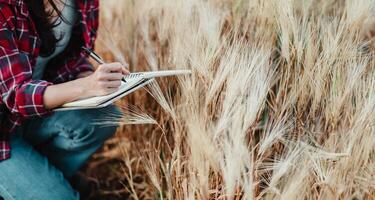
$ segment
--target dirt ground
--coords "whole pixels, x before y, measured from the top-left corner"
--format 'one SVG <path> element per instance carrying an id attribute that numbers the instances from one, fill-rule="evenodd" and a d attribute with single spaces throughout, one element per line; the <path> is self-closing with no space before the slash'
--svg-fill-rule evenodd
<path id="1" fill-rule="evenodd" d="M 125 178 L 117 173 L 121 171 L 121 166 L 122 162 L 117 159 L 112 159 L 107 161 L 98 161 L 92 160 L 81 170 L 90 180 L 94 181 L 98 184 L 99 190 L 91 194 L 87 200 L 116 200 L 129 199 L 129 194 L 125 188 L 126 182 Z"/>

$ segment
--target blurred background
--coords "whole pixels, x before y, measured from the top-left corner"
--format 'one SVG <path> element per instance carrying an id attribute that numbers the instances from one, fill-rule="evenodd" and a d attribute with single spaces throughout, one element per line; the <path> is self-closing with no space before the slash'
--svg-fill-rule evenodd
<path id="1" fill-rule="evenodd" d="M 374 0 L 102 0 L 100 7 L 100 29 L 95 50 L 108 61 L 117 61 L 129 64 L 130 72 L 166 69 L 192 69 L 193 75 L 186 77 L 163 78 L 117 102 L 123 111 L 116 137 L 110 139 L 82 170 L 100 189 L 88 199 L 307 199 L 375 199 L 375 127 L 375 115 L 374 33 Z M 103 125 L 115 123 L 118 116 L 109 116 Z"/>

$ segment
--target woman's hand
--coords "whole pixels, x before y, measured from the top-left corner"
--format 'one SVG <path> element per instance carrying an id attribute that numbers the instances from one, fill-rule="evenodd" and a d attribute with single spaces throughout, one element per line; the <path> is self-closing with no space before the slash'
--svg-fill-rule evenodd
<path id="1" fill-rule="evenodd" d="M 95 72 L 88 73 L 84 76 L 75 80 L 59 84 L 53 85 L 47 87 L 43 96 L 45 108 L 52 109 L 60 106 L 65 103 L 74 101 L 80 99 L 88 98 L 89 97 L 106 95 L 117 91 L 121 84 L 121 80 L 125 74 L 129 74 L 129 71 L 121 63 L 111 63 L 100 65 Z"/>
<path id="2" fill-rule="evenodd" d="M 121 84 L 121 79 L 122 79 L 124 75 L 129 74 L 129 72 L 121 63 L 115 62 L 113 63 L 103 64 L 99 66 L 95 72 L 88 76 L 84 78 L 84 83 L 86 86 L 85 90 L 86 90 L 85 94 L 83 98 L 89 97 L 92 96 L 98 96 L 107 95 L 114 92 L 118 90 L 118 89 Z"/>
<path id="3" fill-rule="evenodd" d="M 76 76 L 77 80 L 79 78 L 83 78 L 88 76 L 94 73 L 94 71 L 83 71 L 85 72 L 81 72 Z M 126 69 L 129 67 L 128 63 L 124 63 L 126 64 L 123 64 L 123 72 L 124 70 L 123 74 L 126 75 L 124 74 L 129 74 L 129 71 Z"/>

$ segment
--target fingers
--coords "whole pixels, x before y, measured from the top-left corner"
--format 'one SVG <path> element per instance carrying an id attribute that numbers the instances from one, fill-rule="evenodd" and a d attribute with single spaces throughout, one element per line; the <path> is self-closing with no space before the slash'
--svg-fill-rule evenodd
<path id="1" fill-rule="evenodd" d="M 106 73 L 101 73 L 98 75 L 98 79 L 101 80 L 105 80 L 103 81 L 107 80 L 112 81 L 121 80 L 123 76 L 122 73 L 114 73 L 108 72 Z"/>
<path id="2" fill-rule="evenodd" d="M 128 65 L 126 62 L 126 64 L 122 64 L 118 62 L 114 62 L 114 63 L 103 64 L 99 66 L 98 70 L 101 71 L 106 72 L 117 73 L 121 73 L 122 75 L 126 75 L 130 74 L 129 70 L 127 69 Z"/>
<path id="3" fill-rule="evenodd" d="M 95 74 L 89 75 L 89 79 L 91 82 L 91 87 L 95 96 L 107 95 L 117 91 L 121 85 L 122 81 L 121 80 L 125 74 L 129 74 L 129 72 L 126 67 L 122 64 L 117 62 L 113 62 L 115 63 L 101 64 L 94 73 Z"/>
<path id="4" fill-rule="evenodd" d="M 131 73 L 130 72 L 129 69 L 128 71 L 129 65 L 128 63 L 124 63 L 122 67 L 122 71 L 123 75 L 127 75 Z"/>
<path id="5" fill-rule="evenodd" d="M 123 76 L 129 74 L 129 72 L 125 66 L 120 63 L 116 62 L 113 63 L 103 64 L 99 66 L 97 70 L 95 72 L 95 78 L 94 78 L 97 85 L 99 95 L 106 95 L 114 92 L 118 90 L 121 85 L 121 80 Z"/>
<path id="6" fill-rule="evenodd" d="M 129 70 L 125 67 L 122 68 L 122 73 L 123 75 L 127 75 L 130 74 Z"/>
<path id="7" fill-rule="evenodd" d="M 117 91 L 121 85 L 121 81 L 120 80 L 112 81 L 104 80 L 106 81 L 102 81 L 98 82 L 98 91 L 99 95 L 107 95 Z"/>
<path id="8" fill-rule="evenodd" d="M 122 73 L 123 66 L 122 64 L 118 62 L 114 62 L 114 63 L 103 64 L 99 66 L 98 70 L 105 72 L 115 72 Z"/>
<path id="9" fill-rule="evenodd" d="M 102 83 L 102 87 L 107 88 L 119 88 L 121 84 L 121 81 L 103 81 Z"/>

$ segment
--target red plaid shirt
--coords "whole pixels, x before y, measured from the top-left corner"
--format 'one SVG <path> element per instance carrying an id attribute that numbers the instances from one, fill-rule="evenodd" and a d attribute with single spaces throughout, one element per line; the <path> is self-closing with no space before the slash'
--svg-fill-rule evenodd
<path id="1" fill-rule="evenodd" d="M 74 26 L 71 39 L 65 51 L 49 62 L 44 75 L 43 80 L 32 80 L 32 72 L 39 54 L 40 46 L 40 40 L 24 0 L 0 0 L 0 91 L 1 95 L 0 102 L 0 161 L 10 157 L 10 149 L 9 142 L 10 134 L 14 131 L 16 126 L 21 125 L 23 120 L 33 116 L 44 116 L 52 113 L 44 107 L 43 96 L 45 89 L 49 85 L 73 80 L 77 74 L 84 71 L 94 70 L 81 50 L 81 45 L 89 48 L 93 48 L 98 26 L 98 14 L 99 0 L 76 0 L 81 22 Z"/>

